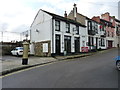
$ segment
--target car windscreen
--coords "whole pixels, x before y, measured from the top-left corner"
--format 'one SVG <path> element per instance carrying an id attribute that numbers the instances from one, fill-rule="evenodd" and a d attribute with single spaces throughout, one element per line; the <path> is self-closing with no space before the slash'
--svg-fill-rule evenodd
<path id="1" fill-rule="evenodd" d="M 23 50 L 23 47 L 18 47 L 20 48 L 16 48 L 19 50 Z"/>

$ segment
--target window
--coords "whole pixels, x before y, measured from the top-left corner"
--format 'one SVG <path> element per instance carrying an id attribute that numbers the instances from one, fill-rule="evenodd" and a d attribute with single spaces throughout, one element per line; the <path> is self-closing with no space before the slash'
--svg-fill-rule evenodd
<path id="1" fill-rule="evenodd" d="M 99 46 L 101 46 L 101 41 L 99 41 Z"/>
<path id="2" fill-rule="evenodd" d="M 101 39 L 101 46 L 105 46 L 105 40 L 103 39 Z"/>
<path id="3" fill-rule="evenodd" d="M 85 47 L 85 41 L 82 41 L 82 46 Z"/>
<path id="4" fill-rule="evenodd" d="M 108 38 L 110 34 L 108 30 L 107 34 Z"/>
<path id="5" fill-rule="evenodd" d="M 55 21 L 55 29 L 56 31 L 60 31 L 60 21 L 56 20 Z"/>
<path id="6" fill-rule="evenodd" d="M 114 37 L 114 33 L 112 31 L 112 37 Z"/>
<path id="7" fill-rule="evenodd" d="M 91 30 L 91 23 L 92 22 L 88 21 L 88 30 Z"/>
<path id="8" fill-rule="evenodd" d="M 70 33 L 70 24 L 68 23 L 66 23 L 66 33 Z"/>
<path id="9" fill-rule="evenodd" d="M 93 46 L 94 44 L 94 38 L 89 36 L 88 39 L 88 46 Z"/>
<path id="10" fill-rule="evenodd" d="M 94 32 L 95 28 L 95 24 L 96 23 L 92 22 L 92 29 Z"/>
<path id="11" fill-rule="evenodd" d="M 79 34 L 79 26 L 76 26 L 76 34 Z"/>
<path id="12" fill-rule="evenodd" d="M 103 26 L 101 24 L 100 27 L 100 31 L 102 31 Z"/>
<path id="13" fill-rule="evenodd" d="M 95 27 L 95 31 L 98 35 L 98 26 L 96 22 Z"/>

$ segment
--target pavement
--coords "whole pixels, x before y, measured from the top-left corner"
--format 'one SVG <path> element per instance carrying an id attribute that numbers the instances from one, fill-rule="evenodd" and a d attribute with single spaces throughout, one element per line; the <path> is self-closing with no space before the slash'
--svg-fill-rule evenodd
<path id="1" fill-rule="evenodd" d="M 28 65 L 22 65 L 22 56 L 21 58 L 19 57 L 15 59 L 17 60 L 12 60 L 11 58 L 7 58 L 7 59 L 1 57 L 0 64 L 2 67 L 2 69 L 0 73 L 0 76 L 13 72 L 24 69 L 31 67 L 32 67 L 36 66 L 50 63 L 59 61 L 68 59 L 79 58 L 88 56 L 92 55 L 96 53 L 101 53 L 109 50 L 103 50 L 105 51 L 100 51 L 88 53 L 81 54 L 75 55 L 66 56 L 62 56 L 48 57 L 40 57 L 30 56 L 28 59 Z"/>

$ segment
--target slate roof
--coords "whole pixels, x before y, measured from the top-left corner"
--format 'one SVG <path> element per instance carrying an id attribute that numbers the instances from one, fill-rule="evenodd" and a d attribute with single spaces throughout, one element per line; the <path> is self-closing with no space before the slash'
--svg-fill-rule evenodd
<path id="1" fill-rule="evenodd" d="M 115 28 L 112 24 L 111 22 L 101 19 L 99 20 L 105 24 L 106 21 L 108 23 L 110 27 Z"/>
<path id="2" fill-rule="evenodd" d="M 54 17 L 53 18 L 53 19 L 57 19 L 60 20 L 74 24 L 78 25 L 82 27 L 86 27 L 87 26 L 83 25 L 80 23 L 74 20 L 63 17 L 64 16 L 57 15 L 53 13 L 51 13 L 47 11 L 41 9 L 42 11 Z"/>
<path id="3" fill-rule="evenodd" d="M 120 20 L 116 19 L 115 20 L 115 21 L 120 23 Z"/>

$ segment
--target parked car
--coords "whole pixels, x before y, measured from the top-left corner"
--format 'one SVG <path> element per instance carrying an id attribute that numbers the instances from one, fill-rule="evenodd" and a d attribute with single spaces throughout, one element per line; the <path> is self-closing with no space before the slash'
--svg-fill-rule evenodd
<path id="1" fill-rule="evenodd" d="M 19 56 L 23 55 L 23 47 L 17 47 L 11 51 L 12 55 L 16 55 Z"/>
<path id="2" fill-rule="evenodd" d="M 119 71 L 120 69 L 120 56 L 118 56 L 115 58 L 116 62 L 116 66 Z"/>

